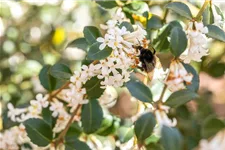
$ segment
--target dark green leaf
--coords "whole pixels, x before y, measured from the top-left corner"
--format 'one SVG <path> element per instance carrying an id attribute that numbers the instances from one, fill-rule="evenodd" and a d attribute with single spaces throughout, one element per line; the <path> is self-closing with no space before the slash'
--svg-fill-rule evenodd
<path id="1" fill-rule="evenodd" d="M 67 142 L 72 141 L 77 138 L 79 137 L 82 132 L 82 128 L 77 124 L 79 123 L 73 123 L 68 130 L 66 134 L 65 138 Z"/>
<path id="2" fill-rule="evenodd" d="M 146 28 L 148 30 L 154 29 L 154 30 L 158 29 L 162 27 L 162 20 L 160 19 L 161 18 L 155 15 L 154 15 L 147 21 Z"/>
<path id="3" fill-rule="evenodd" d="M 65 145 L 65 150 L 91 150 L 89 146 L 85 143 L 77 139 L 73 139 L 73 141 L 69 141 L 67 142 L 66 140 Z"/>
<path id="4" fill-rule="evenodd" d="M 50 74 L 50 71 L 51 65 L 45 65 L 41 70 L 39 74 L 39 79 L 41 83 L 41 84 L 46 90 L 51 91 L 52 91 L 62 86 L 62 85 L 66 82 L 62 80 L 58 80 Z"/>
<path id="5" fill-rule="evenodd" d="M 170 36 L 171 51 L 175 57 L 178 57 L 183 53 L 187 46 L 187 38 L 185 32 L 180 28 L 176 27 L 172 29 Z"/>
<path id="6" fill-rule="evenodd" d="M 69 67 L 64 64 L 62 64 L 58 63 L 54 65 L 50 68 L 50 74 L 54 77 L 58 79 L 64 79 L 66 80 L 70 79 L 71 75 L 72 77 L 72 72 Z"/>
<path id="7" fill-rule="evenodd" d="M 109 0 L 111 1 L 107 0 L 100 0 L 102 1 L 97 0 L 96 3 L 97 3 L 102 7 L 108 9 L 110 9 L 118 6 L 115 0 Z"/>
<path id="8" fill-rule="evenodd" d="M 93 60 L 100 60 L 105 58 L 111 54 L 112 53 L 112 49 L 108 47 L 106 47 L 102 50 L 99 49 L 99 46 L 102 44 L 97 42 L 93 44 L 92 44 L 88 52 L 87 57 L 88 59 Z"/>
<path id="9" fill-rule="evenodd" d="M 163 126 L 161 130 L 161 137 L 160 142 L 163 146 L 165 149 L 166 150 L 182 150 L 182 137 L 179 131 L 175 128 L 167 127 L 168 126 Z"/>
<path id="10" fill-rule="evenodd" d="M 51 112 L 48 106 L 47 108 L 43 108 L 42 111 L 42 116 L 44 121 L 52 128 L 54 128 L 57 118 L 54 118 L 52 115 L 52 110 Z"/>
<path id="11" fill-rule="evenodd" d="M 126 86 L 133 97 L 134 97 L 141 101 L 151 103 L 152 101 L 152 94 L 149 88 L 139 80 L 135 78 L 131 78 L 131 80 L 130 81 L 126 83 Z"/>
<path id="12" fill-rule="evenodd" d="M 225 33 L 222 29 L 217 26 L 213 25 L 207 25 L 208 31 L 207 36 L 208 36 L 217 40 L 219 40 L 225 42 Z"/>
<path id="13" fill-rule="evenodd" d="M 139 144 L 143 144 L 146 138 L 147 138 L 151 135 L 154 128 L 156 124 L 156 121 L 154 115 L 150 112 L 145 114 L 144 114 L 140 117 L 138 119 L 135 123 L 134 130 L 136 135 L 139 142 Z"/>
<path id="14" fill-rule="evenodd" d="M 166 150 L 162 147 L 163 146 L 158 143 L 150 143 L 150 144 L 146 146 L 146 150 Z"/>
<path id="15" fill-rule="evenodd" d="M 126 28 L 128 31 L 133 32 L 134 30 L 132 24 L 128 23 L 130 22 L 125 22 L 125 21 L 121 23 L 119 27 L 122 28 L 123 26 L 126 27 Z"/>
<path id="16" fill-rule="evenodd" d="M 211 5 L 208 5 L 204 11 L 203 14 L 203 23 L 204 25 L 213 24 L 214 22 L 214 18 L 212 9 Z"/>
<path id="17" fill-rule="evenodd" d="M 194 68 L 190 65 L 188 64 L 184 64 L 183 62 L 183 65 L 187 71 L 187 72 L 192 74 L 193 76 L 193 78 L 190 85 L 186 85 L 187 89 L 197 92 L 199 88 L 199 77 L 197 73 Z"/>
<path id="18" fill-rule="evenodd" d="M 51 128 L 45 121 L 40 119 L 36 119 L 32 118 L 33 119 L 29 119 L 24 122 L 25 128 L 29 138 L 31 139 L 31 142 L 39 146 L 47 146 L 51 141 L 53 137 L 52 129 Z"/>
<path id="19" fill-rule="evenodd" d="M 215 135 L 216 135 L 217 132 L 225 128 L 225 122 L 219 119 L 218 119 L 214 116 L 210 116 L 206 118 L 204 122 L 201 130 L 201 135 L 202 133 L 203 138 L 209 138 Z"/>
<path id="20" fill-rule="evenodd" d="M 149 11 L 149 9 L 147 3 L 138 1 L 135 2 L 134 0 L 134 2 L 127 4 L 123 6 L 123 11 L 127 13 L 132 14 L 142 15 L 144 12 Z"/>
<path id="21" fill-rule="evenodd" d="M 90 45 L 95 44 L 93 43 L 98 42 L 95 40 L 99 37 L 101 37 L 101 34 L 99 30 L 97 30 L 99 29 L 93 26 L 87 26 L 85 27 L 84 28 L 83 33 L 85 38 Z"/>
<path id="22" fill-rule="evenodd" d="M 191 100 L 196 99 L 194 98 L 198 97 L 198 94 L 190 90 L 186 89 L 178 91 L 177 91 L 171 94 L 170 96 L 165 103 L 165 105 L 167 105 L 171 107 L 177 107 L 186 103 Z"/>
<path id="23" fill-rule="evenodd" d="M 118 136 L 121 143 L 124 143 L 130 140 L 134 135 L 134 133 L 133 128 L 123 126 L 119 128 L 117 132 L 117 136 Z"/>
<path id="24" fill-rule="evenodd" d="M 95 99 L 91 99 L 93 100 L 89 100 L 89 103 L 84 105 L 83 106 L 81 115 L 81 119 L 82 125 L 84 132 L 88 134 L 93 133 L 98 130 L 101 126 L 101 125 L 103 118 L 103 114 L 102 109 L 97 100 Z"/>
<path id="25" fill-rule="evenodd" d="M 101 80 L 96 77 L 93 77 L 85 83 L 83 87 L 86 88 L 86 92 L 89 99 L 94 99 L 98 98 L 103 94 L 104 90 L 105 89 L 100 88 L 101 84 L 100 85 Z"/>
<path id="26" fill-rule="evenodd" d="M 169 3 L 167 6 L 166 4 L 166 8 L 170 9 L 174 11 L 180 15 L 184 17 L 186 17 L 186 18 L 191 20 L 192 19 L 192 15 L 190 10 L 188 6 L 185 4 L 181 2 L 173 2 Z"/>
<path id="27" fill-rule="evenodd" d="M 80 38 L 76 39 L 73 41 L 69 43 L 67 47 L 75 47 L 81 49 L 85 51 L 87 51 L 88 47 L 88 43 L 85 38 Z"/>

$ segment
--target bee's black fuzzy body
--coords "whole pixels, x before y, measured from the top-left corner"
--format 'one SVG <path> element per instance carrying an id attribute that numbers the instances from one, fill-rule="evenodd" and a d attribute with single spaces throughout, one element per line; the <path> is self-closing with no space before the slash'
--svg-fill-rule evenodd
<path id="1" fill-rule="evenodd" d="M 133 47 L 140 51 L 139 60 L 141 63 L 141 67 L 139 68 L 143 71 L 146 71 L 147 73 L 152 71 L 155 67 L 155 58 L 154 53 L 155 55 L 155 50 L 153 49 L 154 50 L 153 53 L 150 49 L 146 49 L 141 46 L 135 46 Z"/>

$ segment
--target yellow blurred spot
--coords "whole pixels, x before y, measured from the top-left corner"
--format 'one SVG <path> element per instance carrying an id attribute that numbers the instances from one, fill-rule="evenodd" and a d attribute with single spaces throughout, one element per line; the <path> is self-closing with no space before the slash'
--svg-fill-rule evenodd
<path id="1" fill-rule="evenodd" d="M 52 41 L 53 44 L 57 46 L 61 45 L 64 41 L 65 39 L 65 29 L 61 27 L 57 28 L 56 29 L 53 36 Z"/>
<path id="2" fill-rule="evenodd" d="M 141 16 L 136 14 L 132 14 L 132 18 L 136 21 L 138 21 L 142 23 L 142 25 L 146 25 L 147 20 L 145 16 Z M 148 15 L 148 20 L 152 17 L 152 13 L 149 12 Z"/>

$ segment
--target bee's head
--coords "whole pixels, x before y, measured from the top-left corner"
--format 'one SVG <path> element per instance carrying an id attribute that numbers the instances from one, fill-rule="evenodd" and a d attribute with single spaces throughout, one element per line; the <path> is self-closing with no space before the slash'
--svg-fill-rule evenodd
<path id="1" fill-rule="evenodd" d="M 139 45 L 139 46 L 132 45 L 132 47 L 138 50 L 142 51 L 144 48 L 143 47 Z"/>

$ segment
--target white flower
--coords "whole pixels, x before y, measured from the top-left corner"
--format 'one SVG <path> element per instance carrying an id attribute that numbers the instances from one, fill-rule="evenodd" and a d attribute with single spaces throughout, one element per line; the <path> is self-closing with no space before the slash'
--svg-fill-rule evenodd
<path id="1" fill-rule="evenodd" d="M 81 88 L 82 87 L 82 83 L 83 81 L 81 77 L 81 72 L 77 71 L 74 71 L 74 75 L 70 77 L 70 81 L 75 84 L 77 88 Z"/>
<path id="2" fill-rule="evenodd" d="M 202 139 L 200 142 L 198 150 L 224 150 L 225 148 L 225 130 L 222 130 L 220 131 L 210 140 L 209 141 L 205 139 Z"/>
<path id="3" fill-rule="evenodd" d="M 184 52 L 180 57 L 184 62 L 185 63 L 191 63 L 189 62 L 193 60 L 194 61 L 200 62 L 202 57 L 208 55 L 208 51 L 207 47 L 208 39 L 205 34 L 208 33 L 208 28 L 204 26 L 202 22 L 198 23 L 199 22 L 190 22 L 187 29 L 188 44 L 187 48 Z"/>
<path id="4" fill-rule="evenodd" d="M 102 43 L 99 48 L 101 50 L 103 50 L 107 45 L 111 47 L 112 43 L 111 45 L 112 41 L 116 40 L 114 38 L 114 37 L 109 34 L 105 34 L 104 38 L 100 37 L 99 36 L 96 40 L 101 43 Z"/>
<path id="5" fill-rule="evenodd" d="M 37 103 L 38 101 L 43 108 L 49 107 L 47 106 L 49 105 L 48 98 L 50 96 L 47 95 L 43 97 L 43 95 L 41 94 L 37 94 L 36 97 Z"/>
<path id="6" fill-rule="evenodd" d="M 58 101 L 59 100 L 54 99 L 54 101 L 50 103 L 50 110 L 53 111 L 52 116 L 55 117 L 56 117 L 65 111 L 63 105 L 64 104 Z"/>
<path id="7" fill-rule="evenodd" d="M 8 114 L 7 115 L 11 120 L 15 122 L 15 120 L 16 122 L 18 117 L 17 116 L 22 114 L 28 111 L 27 110 L 26 108 L 20 108 L 22 109 L 17 108 L 13 108 L 15 107 L 10 103 L 7 104 L 8 110 Z"/>
<path id="8" fill-rule="evenodd" d="M 169 90 L 173 92 L 183 89 L 185 89 L 185 84 L 191 84 L 191 83 L 193 76 L 192 74 L 187 72 L 183 65 L 177 60 L 173 60 L 170 65 L 169 72 L 169 73 L 165 81 L 165 83 L 168 87 Z"/>
<path id="9" fill-rule="evenodd" d="M 42 108 L 41 104 L 37 101 L 35 100 L 31 100 L 30 102 L 30 106 L 28 108 L 28 115 L 31 117 L 35 117 L 33 118 L 39 117 L 40 113 L 41 115 Z"/>
<path id="10" fill-rule="evenodd" d="M 154 111 L 156 118 L 157 122 L 161 128 L 163 124 L 164 125 L 171 127 L 172 127 L 176 126 L 177 122 L 177 121 L 174 117 L 173 120 L 169 119 L 167 115 L 168 111 L 167 113 L 168 110 L 157 109 L 156 111 L 155 109 L 155 113 Z"/>

